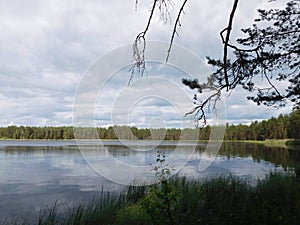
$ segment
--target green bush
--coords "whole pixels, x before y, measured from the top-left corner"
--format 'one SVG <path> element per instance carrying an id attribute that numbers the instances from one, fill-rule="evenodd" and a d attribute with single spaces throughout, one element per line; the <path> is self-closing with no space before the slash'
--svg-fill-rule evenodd
<path id="1" fill-rule="evenodd" d="M 134 204 L 136 205 L 132 205 L 120 210 L 117 216 L 117 218 L 115 222 L 114 221 L 114 225 L 150 225 L 152 224 L 148 215 L 143 209 L 140 204 Z"/>

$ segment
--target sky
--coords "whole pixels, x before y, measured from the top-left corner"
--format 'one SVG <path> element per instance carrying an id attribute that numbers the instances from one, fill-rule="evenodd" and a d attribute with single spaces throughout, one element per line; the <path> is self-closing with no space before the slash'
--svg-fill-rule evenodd
<path id="1" fill-rule="evenodd" d="M 181 127 L 185 120 L 191 120 L 182 116 L 193 108 L 192 98 L 194 94 L 180 83 L 182 76 L 194 78 L 187 71 L 208 69 L 187 61 L 191 54 L 204 63 L 205 56 L 221 57 L 222 49 L 219 33 L 226 25 L 233 1 L 229 0 L 201 1 L 191 0 L 187 3 L 175 41 L 175 46 L 170 58 L 172 65 L 165 64 L 158 60 L 165 56 L 176 13 L 182 1 L 176 0 L 170 9 L 171 21 L 161 21 L 156 13 L 147 35 L 147 40 L 165 43 L 158 47 L 152 62 L 147 63 L 145 77 L 135 77 L 129 86 L 130 75 L 130 65 L 126 64 L 132 60 L 132 52 L 128 51 L 136 36 L 145 27 L 152 1 L 140 0 L 136 8 L 135 0 L 66 0 L 62 1 L 56 0 L 0 0 L 0 126 L 16 125 L 37 126 L 73 126 L 84 113 L 97 126 L 109 126 L 117 123 L 141 127 Z M 222 120 L 231 124 L 248 124 L 252 121 L 267 119 L 291 112 L 291 106 L 279 109 L 257 106 L 246 99 L 247 93 L 240 88 L 224 95 L 222 102 Z M 284 1 L 270 2 L 263 0 L 241 1 L 234 21 L 233 38 L 241 35 L 240 28 L 249 27 L 257 16 L 256 9 L 282 5 Z M 176 50 L 184 52 L 184 57 L 176 59 Z M 106 68 L 110 66 L 116 70 L 106 75 Z M 90 75 L 97 76 L 88 80 L 88 84 L 84 83 Z M 211 116 L 211 123 L 215 119 Z M 127 52 L 121 52 L 125 48 Z M 80 91 L 84 85 L 84 91 Z"/>

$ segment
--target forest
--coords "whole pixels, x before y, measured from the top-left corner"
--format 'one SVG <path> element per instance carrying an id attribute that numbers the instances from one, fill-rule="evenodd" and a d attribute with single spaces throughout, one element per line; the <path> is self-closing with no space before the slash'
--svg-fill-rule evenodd
<path id="1" fill-rule="evenodd" d="M 271 119 L 260 121 L 261 122 L 255 121 L 248 125 L 238 124 L 240 125 L 234 125 L 226 124 L 226 130 L 224 140 L 234 141 L 235 140 L 254 140 L 277 139 L 300 139 L 300 109 L 299 109 L 287 115 L 280 115 L 276 118 L 272 117 Z M 197 128 L 184 130 L 185 137 L 181 137 L 182 130 L 175 128 L 167 128 L 155 129 L 120 126 L 111 126 L 107 128 L 102 127 L 96 128 L 97 136 L 101 139 L 113 139 L 146 140 L 188 140 L 190 135 L 197 131 Z M 6 127 L 0 127 L 0 139 L 74 139 L 74 129 L 72 126 L 54 127 L 16 126 L 10 126 Z M 81 139 L 88 139 L 92 136 L 90 132 L 95 132 L 95 128 L 76 128 Z M 210 135 L 211 126 L 208 125 L 200 129 L 199 136 L 199 140 L 208 140 Z"/>

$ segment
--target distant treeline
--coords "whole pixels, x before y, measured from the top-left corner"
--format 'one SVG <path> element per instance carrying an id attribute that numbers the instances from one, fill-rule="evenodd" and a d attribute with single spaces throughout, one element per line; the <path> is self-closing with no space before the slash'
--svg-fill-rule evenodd
<path id="1" fill-rule="evenodd" d="M 0 139 L 72 139 L 77 138 L 88 139 L 92 138 L 109 139 L 118 139 L 159 140 L 186 140 L 190 139 L 195 140 L 198 136 L 200 140 L 208 140 L 210 135 L 211 127 L 207 126 L 199 130 L 195 129 L 186 129 L 182 130 L 174 128 L 166 129 L 154 129 L 119 126 L 104 128 L 76 128 L 76 137 L 74 137 L 74 130 L 72 126 L 56 127 L 42 127 L 20 126 L 10 126 L 0 128 Z M 273 118 L 259 122 L 255 121 L 248 125 L 226 125 L 225 140 L 253 140 L 276 139 L 300 139 L 300 109 L 288 115 L 281 115 L 277 118 Z"/>

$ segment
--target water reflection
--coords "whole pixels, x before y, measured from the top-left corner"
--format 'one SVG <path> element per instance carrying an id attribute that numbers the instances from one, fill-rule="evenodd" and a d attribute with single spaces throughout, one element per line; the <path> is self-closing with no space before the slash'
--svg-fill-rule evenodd
<path id="1" fill-rule="evenodd" d="M 291 148 L 291 149 L 280 147 L 268 147 L 260 144 L 238 143 L 223 143 L 222 147 L 219 153 L 219 155 L 225 156 L 229 159 L 233 157 L 240 157 L 244 158 L 248 157 L 252 157 L 254 162 L 260 163 L 262 161 L 270 162 L 276 167 L 282 167 L 286 170 L 299 167 L 300 161 L 300 154 L 299 149 L 295 149 Z"/>
<path id="2" fill-rule="evenodd" d="M 35 217 L 41 205 L 50 204 L 57 200 L 70 203 L 76 203 L 90 199 L 103 188 L 115 192 L 122 190 L 124 186 L 111 182 L 100 176 L 94 171 L 90 167 L 83 158 L 74 141 L 16 141 L 0 141 L 0 219 L 8 216 L 23 215 Z M 199 143 L 197 149 L 183 169 L 179 172 L 179 176 L 185 176 L 200 179 L 219 176 L 237 176 L 252 181 L 258 178 L 262 178 L 272 170 L 293 171 L 299 174 L 300 155 L 298 149 L 289 149 L 265 147 L 261 145 L 240 143 L 224 143 L 218 155 L 209 168 L 202 172 L 198 168 L 200 160 L 207 160 L 210 156 L 203 153 L 205 145 Z M 177 142 L 164 142 L 160 147 L 147 151 L 138 151 L 122 146 L 117 142 L 105 142 L 106 148 L 110 154 L 121 162 L 137 166 L 149 165 L 156 162 L 156 150 L 163 151 L 167 156 L 174 152 Z M 99 152 L 98 157 L 105 153 L 94 141 L 85 142 L 86 151 L 97 149 Z M 190 142 L 185 145 L 181 145 L 175 156 L 180 160 L 184 158 L 186 149 L 189 148 Z M 134 143 L 136 142 L 126 143 L 138 147 L 146 142 Z M 106 167 L 113 173 L 115 169 L 108 166 Z M 94 160 L 101 162 L 101 157 Z M 121 177 L 127 174 L 120 174 Z"/>

